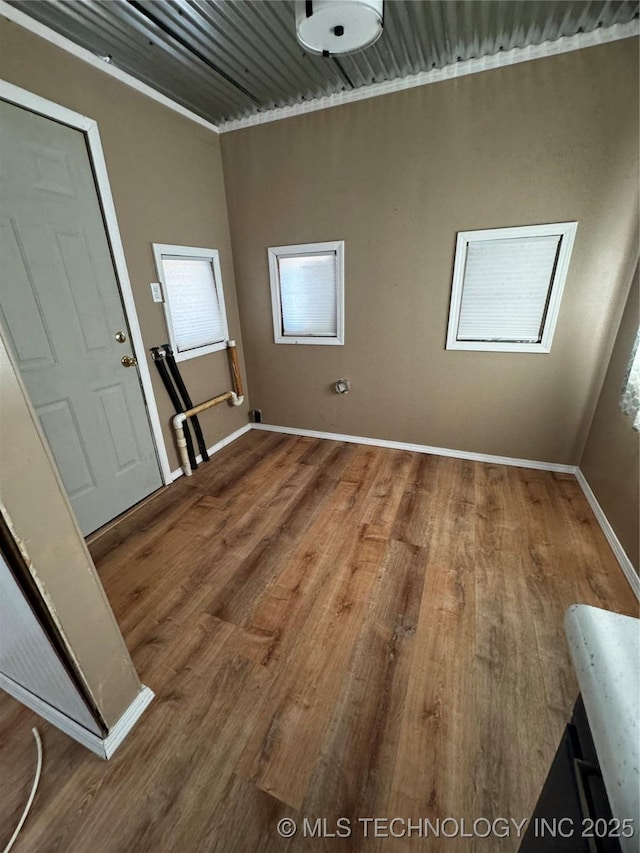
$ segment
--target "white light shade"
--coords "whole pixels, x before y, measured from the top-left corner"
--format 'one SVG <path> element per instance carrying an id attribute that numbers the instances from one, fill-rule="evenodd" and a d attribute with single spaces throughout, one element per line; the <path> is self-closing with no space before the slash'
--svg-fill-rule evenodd
<path id="1" fill-rule="evenodd" d="M 370 46 L 381 36 L 383 25 L 383 0 L 296 0 L 296 28 L 298 41 L 306 50 L 315 54 L 336 55 L 352 53 Z"/>

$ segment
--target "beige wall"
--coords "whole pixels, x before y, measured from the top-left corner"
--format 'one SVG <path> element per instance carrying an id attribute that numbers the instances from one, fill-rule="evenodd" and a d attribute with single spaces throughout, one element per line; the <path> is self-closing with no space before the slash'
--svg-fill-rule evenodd
<path id="1" fill-rule="evenodd" d="M 113 725 L 136 697 L 140 688 L 139 681 L 92 561 L 76 523 L 57 471 L 37 425 L 37 418 L 31 409 L 18 374 L 0 338 L 0 508 L 10 528 L 72 660 L 107 728 Z"/>
<path id="2" fill-rule="evenodd" d="M 587 440 L 580 466 L 588 482 L 634 567 L 639 572 L 640 559 L 640 434 L 632 429 L 630 418 L 622 413 L 619 407 L 620 393 L 627 364 L 640 321 L 640 283 L 637 267 L 634 278 Z"/>
<path id="3" fill-rule="evenodd" d="M 570 464 L 578 463 L 624 298 L 623 278 L 637 225 L 638 61 L 636 40 L 627 40 L 371 99 L 222 135 L 222 150 L 252 406 L 262 408 L 265 422 Z M 580 224 L 552 351 L 549 355 L 460 352 L 444 350 L 456 232 L 462 230 L 573 220 Z M 344 238 L 346 255 L 346 343 L 344 347 L 274 345 L 266 247 Z M 338 397 L 329 387 L 339 376 L 352 379 L 352 393 Z"/>
<path id="4" fill-rule="evenodd" d="M 242 344 L 239 323 L 218 136 L 4 19 L 0 21 L 0 76 L 8 81 L 98 121 L 101 137 L 145 348 L 168 341 L 162 306 L 151 301 L 149 282 L 157 280 L 151 249 L 151 242 L 218 248 L 220 255 L 230 336 L 236 339 L 242 359 Z M 194 402 L 199 402 L 232 387 L 225 351 L 185 362 L 180 367 Z M 201 422 L 208 446 L 247 423 L 247 404 L 238 408 L 222 406 L 202 415 Z M 155 366 L 149 361 L 172 470 L 179 467 L 169 424 L 173 409 L 157 377 Z"/>

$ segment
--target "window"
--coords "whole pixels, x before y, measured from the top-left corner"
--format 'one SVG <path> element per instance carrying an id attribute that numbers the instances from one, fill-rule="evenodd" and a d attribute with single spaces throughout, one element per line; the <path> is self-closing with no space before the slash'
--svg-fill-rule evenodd
<path id="1" fill-rule="evenodd" d="M 446 349 L 502 351 L 549 352 L 553 336 L 577 226 L 576 222 L 463 232 L 458 233 Z"/>
<path id="2" fill-rule="evenodd" d="M 268 248 L 274 330 L 275 343 L 334 345 L 342 345 L 344 341 L 344 241 L 330 242 Z"/>
<path id="3" fill-rule="evenodd" d="M 177 361 L 188 359 L 224 349 L 228 338 L 228 331 L 218 250 L 154 244 L 153 249 L 157 270 L 163 289 L 165 315 L 171 345 Z"/>
<path id="4" fill-rule="evenodd" d="M 628 365 L 625 373 L 620 404 L 621 411 L 632 420 L 633 430 L 640 431 L 640 329 L 639 329 L 634 343 Z"/>

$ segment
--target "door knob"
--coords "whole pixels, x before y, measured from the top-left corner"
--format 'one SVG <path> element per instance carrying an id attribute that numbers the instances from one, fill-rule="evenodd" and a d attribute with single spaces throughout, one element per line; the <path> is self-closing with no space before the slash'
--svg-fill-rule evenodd
<path id="1" fill-rule="evenodd" d="M 126 336 L 124 332 L 120 331 L 117 331 L 114 336 L 115 340 L 119 343 L 124 343 L 126 340 Z"/>
<path id="2" fill-rule="evenodd" d="M 124 367 L 133 367 L 137 365 L 137 360 L 134 356 L 126 355 L 122 357 L 121 362 Z"/>

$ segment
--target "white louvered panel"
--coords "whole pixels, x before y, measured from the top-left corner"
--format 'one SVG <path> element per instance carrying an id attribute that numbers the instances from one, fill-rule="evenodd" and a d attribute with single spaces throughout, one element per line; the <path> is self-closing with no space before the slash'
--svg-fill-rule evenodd
<path id="1" fill-rule="evenodd" d="M 212 264 L 210 260 L 205 258 L 179 258 L 163 257 L 162 261 L 172 323 L 178 352 L 182 352 L 222 341 L 226 336 L 223 316 L 218 300 Z"/>
<path id="2" fill-rule="evenodd" d="M 335 336 L 337 332 L 337 285 L 336 252 L 329 252 L 304 256 L 280 257 L 278 261 L 283 334 L 291 336 Z"/>
<path id="3" fill-rule="evenodd" d="M 8 567 L 0 553 L 0 672 L 25 689 L 95 734 L 101 737 L 101 731 L 83 699 L 64 667 Z"/>
<path id="4" fill-rule="evenodd" d="M 463 341 L 493 341 L 536 342 L 540 340 L 561 237 L 554 235 L 469 242 L 467 249 L 464 282 L 457 333 L 457 339 Z"/>

